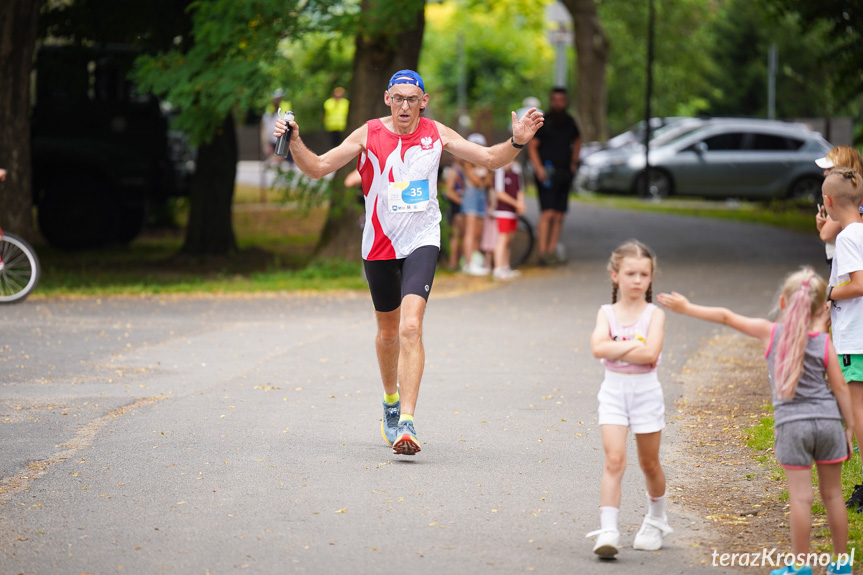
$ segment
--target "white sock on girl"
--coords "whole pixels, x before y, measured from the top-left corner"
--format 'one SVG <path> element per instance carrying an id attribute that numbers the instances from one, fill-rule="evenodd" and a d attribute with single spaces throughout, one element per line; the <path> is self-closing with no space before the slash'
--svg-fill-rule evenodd
<path id="1" fill-rule="evenodd" d="M 648 500 L 648 515 L 660 519 L 665 516 L 665 494 L 658 497 L 653 497 L 647 494 Z"/>
<path id="2" fill-rule="evenodd" d="M 600 526 L 601 530 L 618 530 L 618 520 L 619 508 L 608 506 L 600 506 Z"/>

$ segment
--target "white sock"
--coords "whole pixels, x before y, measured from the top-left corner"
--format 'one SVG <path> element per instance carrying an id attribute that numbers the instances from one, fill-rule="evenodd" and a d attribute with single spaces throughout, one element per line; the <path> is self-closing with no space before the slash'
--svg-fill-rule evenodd
<path id="1" fill-rule="evenodd" d="M 648 514 L 653 517 L 661 519 L 665 514 L 665 494 L 658 497 L 653 497 L 647 494 L 648 500 Z"/>
<path id="2" fill-rule="evenodd" d="M 608 506 L 600 506 L 600 528 L 603 530 L 618 530 L 618 520 L 619 508 Z"/>

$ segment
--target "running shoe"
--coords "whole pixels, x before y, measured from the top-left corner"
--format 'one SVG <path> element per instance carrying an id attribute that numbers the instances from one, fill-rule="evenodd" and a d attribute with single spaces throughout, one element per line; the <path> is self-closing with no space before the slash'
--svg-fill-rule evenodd
<path id="1" fill-rule="evenodd" d="M 805 565 L 798 567 L 792 565 L 771 571 L 770 575 L 812 575 L 812 571 L 811 567 Z"/>
<path id="2" fill-rule="evenodd" d="M 663 538 L 672 532 L 672 528 L 668 525 L 666 517 L 658 518 L 646 514 L 642 525 L 633 542 L 633 549 L 656 551 L 662 547 Z"/>
<path id="3" fill-rule="evenodd" d="M 388 445 L 393 445 L 394 441 L 395 441 L 400 413 L 400 401 L 398 401 L 393 404 L 389 404 L 383 401 L 383 418 L 381 422 L 381 432 Z"/>
<path id="4" fill-rule="evenodd" d="M 498 280 L 502 280 L 504 281 L 513 279 L 520 276 L 521 272 L 517 270 L 513 270 L 507 266 L 503 268 L 495 268 L 493 272 L 493 279 Z"/>
<path id="5" fill-rule="evenodd" d="M 863 509 L 863 484 L 856 484 L 851 496 L 845 503 L 846 508 L 852 509 L 854 507 L 857 512 L 861 512 Z"/>
<path id="6" fill-rule="evenodd" d="M 413 455 L 422 450 L 416 436 L 416 432 L 414 428 L 413 421 L 409 420 L 399 422 L 396 434 L 396 438 L 392 445 L 394 454 L 409 455 Z"/>
<path id="7" fill-rule="evenodd" d="M 619 531 L 616 529 L 600 529 L 587 534 L 586 537 L 597 537 L 593 551 L 600 559 L 614 559 L 619 550 Z"/>
<path id="8" fill-rule="evenodd" d="M 850 564 L 850 561 L 847 557 L 840 566 L 837 561 L 831 562 L 827 570 L 827 575 L 848 575 L 852 574 L 852 568 Z"/>

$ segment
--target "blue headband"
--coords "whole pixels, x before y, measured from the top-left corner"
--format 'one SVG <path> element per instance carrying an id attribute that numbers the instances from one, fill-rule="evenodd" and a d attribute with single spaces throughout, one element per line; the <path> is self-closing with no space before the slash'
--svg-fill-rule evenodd
<path id="1" fill-rule="evenodd" d="M 388 89 L 397 84 L 407 84 L 417 86 L 425 93 L 423 81 L 419 74 L 414 71 L 405 69 L 397 72 L 391 77 L 387 90 Z"/>

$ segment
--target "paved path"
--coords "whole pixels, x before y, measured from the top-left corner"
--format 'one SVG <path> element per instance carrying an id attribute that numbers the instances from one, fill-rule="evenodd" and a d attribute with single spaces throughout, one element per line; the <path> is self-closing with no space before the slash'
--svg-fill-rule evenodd
<path id="1" fill-rule="evenodd" d="M 595 412 L 602 367 L 590 355 L 588 341 L 598 306 L 611 298 L 604 264 L 611 249 L 631 236 L 651 244 L 661 258 L 657 289 L 676 289 L 704 301 L 750 313 L 764 313 L 782 276 L 803 262 L 824 267 L 818 239 L 757 225 L 579 207 L 567 223 L 565 240 L 572 262 L 559 272 L 523 279 L 486 292 L 431 299 L 425 322 L 427 362 L 416 422 L 423 451 L 414 458 L 393 456 L 379 434 L 381 392 L 373 348 L 374 319 L 368 295 L 221 299 L 145 298 L 32 302 L 1 309 L 0 340 L 0 573 L 61 573 L 410 573 L 727 573 L 705 565 L 711 550 L 691 545 L 696 528 L 701 535 L 710 527 L 675 502 L 668 511 L 675 531 L 659 554 L 624 549 L 612 566 L 595 561 L 584 534 L 596 527 L 602 453 Z M 661 370 L 670 415 L 683 388 L 679 370 L 714 326 L 670 316 Z M 621 521 L 624 544 L 630 545 L 644 511 L 643 478 L 634 464 L 625 477 Z M 681 431 L 670 417 L 663 450 L 677 450 Z M 669 486 L 686 469 L 668 468 Z"/>

